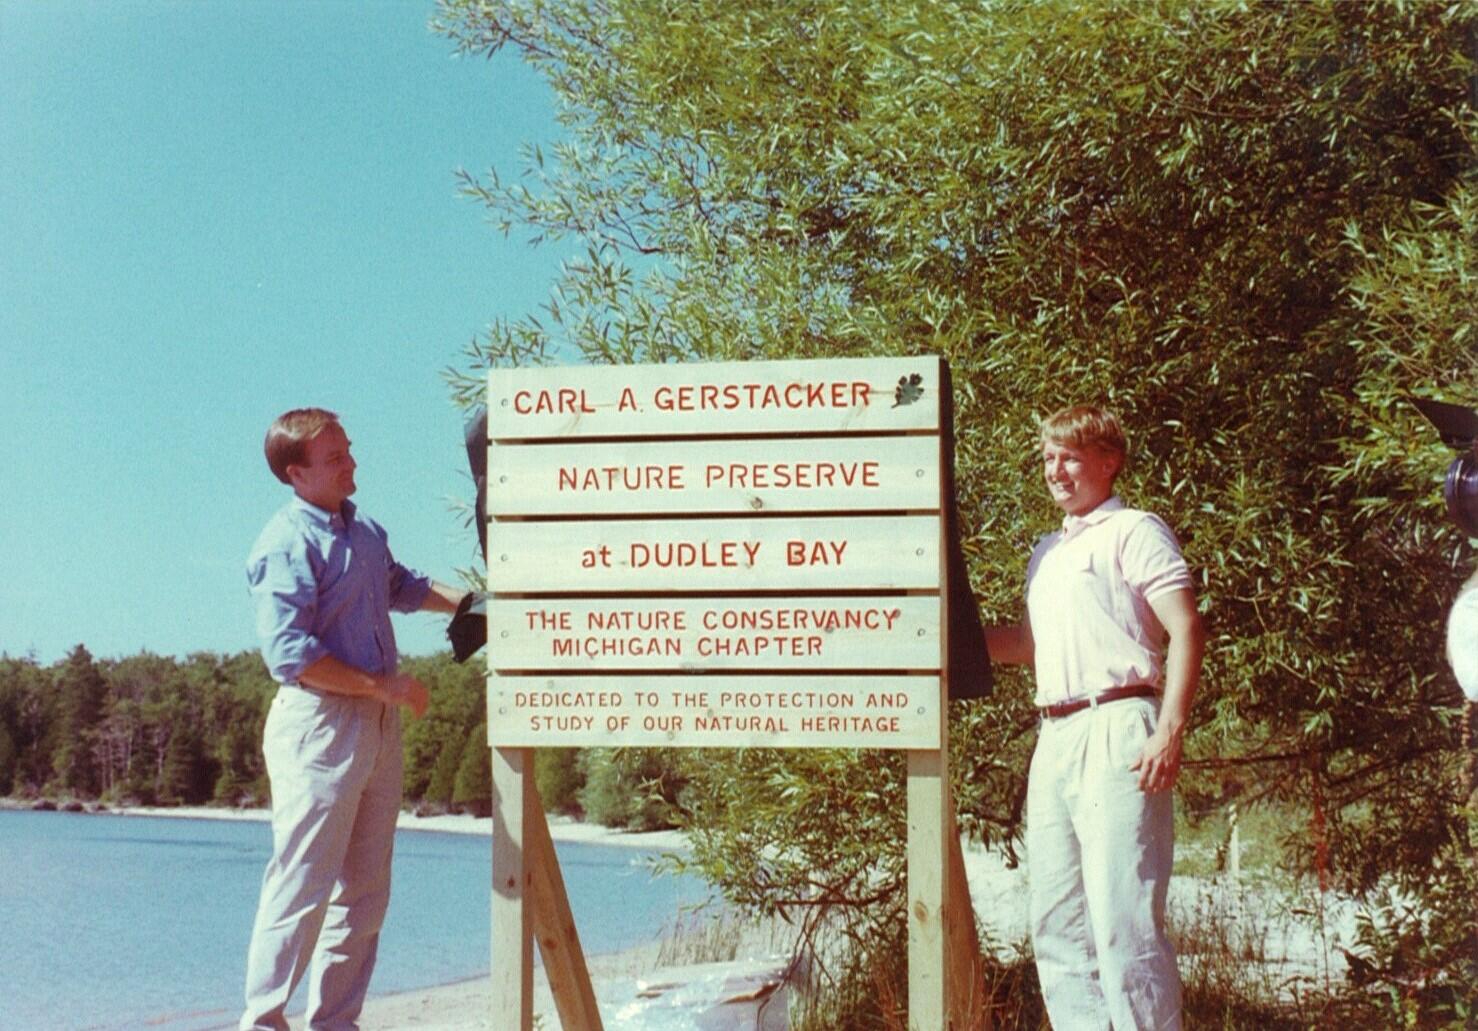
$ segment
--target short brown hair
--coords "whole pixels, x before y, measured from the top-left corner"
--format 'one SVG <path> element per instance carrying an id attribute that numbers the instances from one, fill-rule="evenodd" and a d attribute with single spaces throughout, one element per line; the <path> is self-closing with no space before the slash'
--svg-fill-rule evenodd
<path id="1" fill-rule="evenodd" d="M 1127 456 L 1127 440 L 1117 416 L 1105 409 L 1091 405 L 1075 405 L 1061 409 L 1045 418 L 1041 424 L 1041 439 L 1043 443 L 1051 442 L 1078 449 L 1091 449 L 1118 455 L 1121 467 Z"/>
<path id="2" fill-rule="evenodd" d="M 328 427 L 338 423 L 337 413 L 320 408 L 304 408 L 285 412 L 274 421 L 267 432 L 264 444 L 264 451 L 269 468 L 282 483 L 291 484 L 287 471 L 289 465 L 305 465 L 307 442 Z"/>

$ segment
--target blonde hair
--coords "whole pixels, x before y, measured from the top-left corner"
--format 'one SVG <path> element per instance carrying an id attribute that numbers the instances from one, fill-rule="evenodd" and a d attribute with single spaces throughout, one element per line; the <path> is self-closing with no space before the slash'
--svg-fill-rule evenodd
<path id="1" fill-rule="evenodd" d="M 305 408 L 288 411 L 276 418 L 267 432 L 264 444 L 265 456 L 270 469 L 282 483 L 292 485 L 286 469 L 291 465 L 302 465 L 306 463 L 307 443 L 329 426 L 338 424 L 338 414 L 321 408 Z"/>
<path id="2" fill-rule="evenodd" d="M 1041 421 L 1041 443 L 1054 443 L 1078 449 L 1092 449 L 1118 456 L 1121 469 L 1128 452 L 1127 440 L 1117 416 L 1105 409 L 1091 405 L 1075 405 L 1060 409 Z"/>

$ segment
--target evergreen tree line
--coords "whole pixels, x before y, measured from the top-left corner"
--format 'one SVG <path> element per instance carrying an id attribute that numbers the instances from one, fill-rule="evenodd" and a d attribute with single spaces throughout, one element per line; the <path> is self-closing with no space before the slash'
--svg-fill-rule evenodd
<path id="1" fill-rule="evenodd" d="M 267 805 L 271 794 L 261 747 L 263 728 L 276 687 L 256 651 L 224 655 L 199 651 L 182 660 L 146 652 L 121 659 L 97 659 L 80 643 L 63 659 L 45 667 L 32 658 L 0 656 L 0 796 L 23 802 L 41 799 L 122 805 Z M 401 669 L 423 680 L 431 694 L 430 706 L 421 720 L 404 719 L 405 803 L 423 812 L 466 811 L 486 817 L 491 811 L 491 779 L 482 662 L 457 664 L 447 653 L 402 660 Z M 546 749 L 536 752 L 536 781 L 547 809 L 639 830 L 674 826 L 678 816 L 677 798 L 683 783 L 661 755 L 606 749 Z"/>
<path id="2" fill-rule="evenodd" d="M 144 653 L 120 659 L 97 659 L 80 643 L 63 659 L 45 666 L 33 659 L 0 656 L 0 795 L 20 800 L 51 799 L 126 805 L 265 805 L 271 796 L 261 746 L 263 727 L 276 687 L 258 654 L 249 651 L 226 656 L 202 651 L 181 659 Z M 456 665 L 448 654 L 404 660 L 401 667 L 427 684 L 432 700 L 424 719 L 406 722 L 404 736 L 407 803 L 439 809 L 465 809 L 486 814 L 491 796 L 482 664 Z"/>

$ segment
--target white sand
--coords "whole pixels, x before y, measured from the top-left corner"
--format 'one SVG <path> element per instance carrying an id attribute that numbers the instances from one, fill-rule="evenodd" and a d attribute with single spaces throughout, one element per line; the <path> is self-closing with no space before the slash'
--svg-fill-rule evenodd
<path id="1" fill-rule="evenodd" d="M 654 851 L 681 851 L 687 846 L 684 836 L 679 831 L 633 832 L 586 823 L 567 817 L 549 815 L 548 820 L 552 839 L 562 842 L 632 847 Z M 222 820 L 268 821 L 271 815 L 265 808 L 236 809 L 215 807 L 138 807 L 113 808 L 106 811 L 113 815 Z M 476 818 L 467 814 L 450 814 L 421 817 L 409 812 L 401 812 L 397 826 L 402 830 L 491 835 L 492 823 L 491 818 Z"/>
<path id="2" fill-rule="evenodd" d="M 361 1031 L 391 1031 L 407 1027 L 453 1031 L 483 1031 L 501 1026 L 492 1019 L 489 979 L 481 978 L 437 987 L 374 998 L 368 1002 L 361 1020 Z M 967 842 L 963 853 L 974 906 L 988 937 L 988 945 L 1003 955 L 1011 955 L 1027 934 L 1026 876 L 1024 867 L 1010 870 L 1000 854 Z M 590 958 L 589 966 L 596 993 L 603 1003 L 628 993 L 632 979 L 679 980 L 688 974 L 687 970 L 658 969 L 653 946 L 628 952 Z M 629 834 L 551 818 L 551 832 L 558 840 L 576 840 L 667 849 L 682 847 L 682 835 L 666 831 L 655 835 Z M 545 1029 L 561 1027 L 542 970 L 536 970 L 534 1008 Z M 642 1025 L 619 1020 L 607 1020 L 607 1031 L 637 1031 Z M 436 820 L 462 818 L 433 818 L 416 825 L 429 825 Z M 778 967 L 783 961 L 777 956 L 773 964 Z"/>

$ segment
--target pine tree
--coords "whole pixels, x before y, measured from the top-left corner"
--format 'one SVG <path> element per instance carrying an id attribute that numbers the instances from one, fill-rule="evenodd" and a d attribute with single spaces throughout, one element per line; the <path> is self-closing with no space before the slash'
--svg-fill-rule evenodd
<path id="1" fill-rule="evenodd" d="M 206 759 L 199 735 L 186 725 L 177 725 L 169 738 L 156 791 L 157 800 L 163 804 L 197 804 L 209 799 L 211 786 Z"/>
<path id="2" fill-rule="evenodd" d="M 12 789 L 16 769 L 17 749 L 14 739 L 7 727 L 0 723 L 0 796 L 8 795 Z"/>
<path id="3" fill-rule="evenodd" d="M 486 722 L 479 724 L 470 731 L 464 746 L 456 776 L 452 798 L 454 804 L 479 817 L 485 817 L 491 815 L 491 760 Z"/>
<path id="4" fill-rule="evenodd" d="M 99 789 L 99 778 L 94 759 L 94 737 L 101 717 L 106 694 L 106 683 L 85 646 L 78 644 L 54 675 L 55 715 L 49 735 L 54 783 L 58 789 L 86 797 L 94 797 Z"/>
<path id="5" fill-rule="evenodd" d="M 461 761 L 463 743 L 459 739 L 448 737 L 443 741 L 423 798 L 425 802 L 450 809 L 453 807 L 453 799 L 456 777 Z"/>

